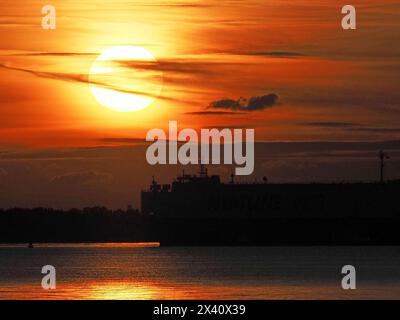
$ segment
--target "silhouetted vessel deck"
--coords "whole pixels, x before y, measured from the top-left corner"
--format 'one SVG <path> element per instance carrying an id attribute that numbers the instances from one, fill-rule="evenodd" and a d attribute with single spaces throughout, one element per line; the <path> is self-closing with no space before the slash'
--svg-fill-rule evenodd
<path id="1" fill-rule="evenodd" d="M 206 168 L 202 167 L 199 175 L 181 175 L 170 185 L 159 185 L 154 179 L 149 190 L 141 192 L 142 213 L 154 216 L 161 245 L 342 245 L 359 245 L 400 244 L 399 228 L 400 224 L 399 215 L 400 180 L 382 183 L 322 183 L 302 184 L 298 183 L 278 184 L 269 183 L 264 179 L 263 183 L 234 183 L 233 176 L 231 183 L 222 183 L 217 175 L 208 176 Z"/>

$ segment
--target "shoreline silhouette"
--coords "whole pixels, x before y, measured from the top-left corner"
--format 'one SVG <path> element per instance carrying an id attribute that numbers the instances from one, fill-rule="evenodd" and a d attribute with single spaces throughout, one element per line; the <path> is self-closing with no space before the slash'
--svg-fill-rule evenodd
<path id="1" fill-rule="evenodd" d="M 171 184 L 160 185 L 154 179 L 149 189 L 141 192 L 142 206 L 140 210 L 129 207 L 125 210 L 112 210 L 102 207 L 64 210 L 48 208 L 23 209 L 19 208 L 0 210 L 0 243 L 32 243 L 151 242 L 159 242 L 161 246 L 221 246 L 338 245 L 400 245 L 400 235 L 398 231 L 400 220 L 397 197 L 400 191 L 400 181 L 390 181 L 383 183 L 351 183 L 269 184 L 267 178 L 263 179 L 263 183 L 235 184 L 233 175 L 230 183 L 221 183 L 219 176 L 209 176 L 205 167 L 201 167 L 199 175 L 181 175 Z"/>

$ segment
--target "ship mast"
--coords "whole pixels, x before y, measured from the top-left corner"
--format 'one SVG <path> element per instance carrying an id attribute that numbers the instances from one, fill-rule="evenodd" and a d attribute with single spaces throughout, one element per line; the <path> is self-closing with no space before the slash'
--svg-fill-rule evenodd
<path id="1" fill-rule="evenodd" d="M 157 191 L 157 183 L 155 179 L 155 176 L 152 176 L 152 182 L 150 186 L 150 190 L 153 191 Z"/>
<path id="2" fill-rule="evenodd" d="M 389 155 L 383 151 L 381 149 L 379 153 L 380 163 L 380 182 L 383 183 L 384 183 L 384 169 L 386 165 L 386 164 L 385 160 L 390 159 Z"/>
<path id="3" fill-rule="evenodd" d="M 199 176 L 202 177 L 207 177 L 208 172 L 207 168 L 205 164 L 200 163 L 199 168 L 200 166 L 199 172 Z"/>

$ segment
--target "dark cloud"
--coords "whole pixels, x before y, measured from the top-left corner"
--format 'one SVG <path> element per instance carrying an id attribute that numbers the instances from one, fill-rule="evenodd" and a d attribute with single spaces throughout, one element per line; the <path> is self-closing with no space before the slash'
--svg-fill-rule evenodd
<path id="1" fill-rule="evenodd" d="M 370 133 L 398 133 L 400 132 L 400 128 L 393 128 L 375 127 L 361 127 L 357 128 L 352 128 L 349 130 L 354 131 Z"/>
<path id="2" fill-rule="evenodd" d="M 196 112 L 188 112 L 184 114 L 189 115 L 235 115 L 246 114 L 243 112 L 234 112 L 228 111 L 224 112 L 220 111 L 198 111 Z"/>
<path id="3" fill-rule="evenodd" d="M 275 94 L 268 94 L 268 95 L 252 97 L 248 100 L 247 105 L 246 107 L 245 105 L 245 110 L 252 111 L 263 110 L 270 107 L 277 105 L 279 97 Z"/>
<path id="4" fill-rule="evenodd" d="M 358 126 L 358 124 L 351 123 L 345 122 L 309 122 L 307 123 L 303 123 L 304 125 L 309 126 L 321 127 L 336 128 L 348 128 Z"/>
<path id="5" fill-rule="evenodd" d="M 159 183 L 170 183 L 183 168 L 188 173 L 197 173 L 198 166 L 152 166 L 146 163 L 146 146 L 138 144 L 126 146 L 43 149 L 26 149 L 22 147 L 18 150 L 0 146 L 0 152 L 12 154 L 8 157 L 0 157 L 0 167 L 8 173 L 0 177 L 0 206 L 5 208 L 16 207 L 29 207 L 82 208 L 87 206 L 104 205 L 110 208 L 125 208 L 128 203 L 139 209 L 140 203 L 140 191 L 147 188 L 154 175 Z M 255 169 L 254 176 L 248 179 L 267 177 L 273 182 L 343 181 L 366 181 L 379 179 L 379 150 L 386 150 L 392 158 L 387 163 L 387 179 L 400 179 L 400 141 L 356 142 L 343 141 L 335 142 L 314 142 L 255 142 Z M 227 182 L 232 171 L 230 166 L 209 165 L 209 173 L 220 174 L 222 181 Z M 120 137 L 116 139 L 136 139 L 131 137 Z M 32 161 L 32 159 L 41 159 L 44 161 Z M 244 128 L 248 123 L 242 123 Z M 108 139 L 113 137 L 103 137 Z"/>
<path id="6" fill-rule="evenodd" d="M 282 58 L 288 58 L 303 57 L 306 55 L 298 52 L 282 51 L 271 51 L 269 52 L 252 52 L 246 53 L 246 55 L 263 56 L 275 57 Z"/>
<path id="7" fill-rule="evenodd" d="M 85 184 L 93 182 L 101 182 L 103 183 L 111 180 L 113 176 L 107 173 L 102 173 L 91 171 L 86 172 L 80 172 L 70 173 L 53 177 L 51 182 L 58 185 L 78 185 Z"/>
<path id="8" fill-rule="evenodd" d="M 365 126 L 361 124 L 346 122 L 310 122 L 306 123 L 302 123 L 303 125 L 310 126 L 328 128 L 337 128 L 355 132 L 378 133 L 396 133 L 400 132 L 400 128 L 394 127 L 375 127 Z"/>
<path id="9" fill-rule="evenodd" d="M 227 109 L 238 110 L 242 108 L 242 103 L 240 99 L 239 100 L 235 100 L 227 98 L 225 99 L 223 99 L 211 102 L 209 106 L 209 108 L 220 109 Z"/>
<path id="10" fill-rule="evenodd" d="M 228 128 L 229 130 L 238 129 L 245 129 L 247 128 L 254 129 L 254 126 L 247 124 L 240 125 L 236 125 L 226 124 L 227 125 L 211 126 L 206 126 L 202 129 L 212 129 L 223 130 Z"/>
<path id="11" fill-rule="evenodd" d="M 266 151 L 266 156 L 277 153 L 281 154 L 284 153 L 301 153 L 329 151 L 329 152 L 336 151 L 372 151 L 376 152 L 379 150 L 400 150 L 400 140 L 393 140 L 391 141 L 371 141 L 367 142 L 357 141 L 353 142 L 331 141 L 321 141 L 287 142 L 258 142 L 256 143 L 259 148 Z"/>
<path id="12" fill-rule="evenodd" d="M 117 143 L 128 144 L 146 144 L 146 143 L 145 139 L 137 138 L 100 138 L 102 139 L 98 139 L 98 141 L 106 143 Z"/>
<path id="13" fill-rule="evenodd" d="M 273 93 L 267 95 L 251 97 L 247 99 L 243 98 L 236 100 L 228 98 L 223 99 L 211 102 L 207 109 L 226 109 L 236 111 L 242 111 L 246 112 L 259 111 L 267 109 L 272 107 L 278 105 L 279 96 Z"/>

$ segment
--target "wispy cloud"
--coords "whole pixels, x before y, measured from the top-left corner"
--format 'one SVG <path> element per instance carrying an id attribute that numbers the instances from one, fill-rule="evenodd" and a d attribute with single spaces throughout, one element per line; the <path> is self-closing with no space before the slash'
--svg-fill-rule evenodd
<path id="1" fill-rule="evenodd" d="M 107 143 L 115 143 L 132 144 L 147 144 L 147 143 L 144 138 L 113 138 L 110 137 L 106 138 L 101 138 L 96 141 Z"/>
<path id="2" fill-rule="evenodd" d="M 246 114 L 245 112 L 241 112 L 223 111 L 196 111 L 194 112 L 188 112 L 184 114 L 189 115 L 237 115 Z"/>
<path id="3" fill-rule="evenodd" d="M 377 133 L 396 133 L 400 132 L 400 128 L 398 127 L 379 127 L 367 126 L 362 124 L 347 122 L 310 122 L 306 123 L 302 123 L 302 125 L 310 126 L 312 127 L 331 128 L 335 128 L 350 131 L 356 132 Z"/>
<path id="4" fill-rule="evenodd" d="M 181 58 L 161 59 L 156 62 L 141 61 L 133 60 L 115 60 L 114 62 L 119 64 L 125 67 L 129 67 L 135 69 L 141 69 L 146 70 L 167 72 L 177 74 L 207 75 L 217 73 L 216 68 L 220 66 L 229 67 L 236 67 L 250 63 L 248 62 L 231 61 L 228 59 L 222 60 L 220 56 L 215 56 L 194 58 Z"/>
<path id="5" fill-rule="evenodd" d="M 71 52 L 24 52 L 20 53 L 16 53 L 1 55 L 4 56 L 31 56 L 36 57 L 34 56 L 41 57 L 39 56 L 50 57 L 52 56 L 57 57 L 65 57 L 72 56 L 70 57 L 77 56 L 95 56 L 99 55 L 99 53 Z"/>
<path id="6" fill-rule="evenodd" d="M 349 130 L 356 131 L 370 133 L 398 133 L 400 132 L 400 128 L 384 127 L 360 127 L 358 128 L 352 128 Z"/>
<path id="7" fill-rule="evenodd" d="M 327 121 L 329 122 L 313 122 L 301 123 L 304 125 L 314 127 L 336 128 L 348 128 L 358 126 L 360 125 L 358 124 L 346 122 L 333 122 Z"/>
<path id="8" fill-rule="evenodd" d="M 0 64 L 0 68 L 17 71 L 28 73 L 38 77 L 43 78 L 63 81 L 79 83 L 91 84 L 107 89 L 123 93 L 134 94 L 138 95 L 147 96 L 164 100 L 184 102 L 184 101 L 170 97 L 164 96 L 160 96 L 147 92 L 132 90 L 128 90 L 117 87 L 106 83 L 100 82 L 90 81 L 88 75 L 86 74 L 63 73 L 57 72 L 49 72 L 39 71 L 11 66 L 6 64 Z"/>
<path id="9" fill-rule="evenodd" d="M 93 171 L 87 171 L 85 172 L 74 172 L 56 176 L 52 178 L 51 182 L 54 184 L 61 185 L 59 184 L 67 185 L 86 184 L 94 182 L 100 182 L 104 183 L 112 179 L 112 175 L 111 174 Z"/>
<path id="10" fill-rule="evenodd" d="M 259 56 L 264 56 L 282 58 L 291 58 L 302 57 L 307 56 L 304 54 L 299 52 L 283 51 L 260 51 L 258 52 L 249 52 L 244 54 L 248 55 Z"/>

